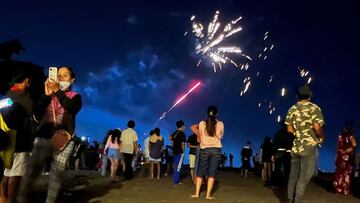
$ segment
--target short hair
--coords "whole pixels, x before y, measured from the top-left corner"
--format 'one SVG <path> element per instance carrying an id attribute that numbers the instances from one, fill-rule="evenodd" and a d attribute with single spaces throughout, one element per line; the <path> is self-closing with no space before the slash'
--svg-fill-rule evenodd
<path id="1" fill-rule="evenodd" d="M 301 86 L 298 88 L 296 93 L 299 100 L 303 100 L 308 99 L 312 97 L 312 92 L 309 86 L 307 85 L 303 85 L 305 86 Z"/>
<path id="2" fill-rule="evenodd" d="M 149 133 L 149 135 L 153 135 L 154 134 L 154 130 L 151 130 Z"/>
<path id="3" fill-rule="evenodd" d="M 135 121 L 131 120 L 129 120 L 127 126 L 130 128 L 134 128 L 135 126 Z"/>
<path id="4" fill-rule="evenodd" d="M 176 124 L 177 128 L 180 128 L 184 126 L 184 122 L 181 120 L 177 121 Z"/>
<path id="5" fill-rule="evenodd" d="M 21 83 L 27 78 L 32 79 L 31 73 L 23 68 L 21 68 L 19 72 L 14 76 L 11 79 L 9 85 L 11 86 L 17 83 Z"/>

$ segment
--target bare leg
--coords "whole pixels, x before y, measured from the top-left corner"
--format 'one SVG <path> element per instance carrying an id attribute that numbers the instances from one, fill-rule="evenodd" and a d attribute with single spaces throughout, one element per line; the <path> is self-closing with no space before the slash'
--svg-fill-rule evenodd
<path id="1" fill-rule="evenodd" d="M 266 163 L 264 163 L 262 171 L 262 181 L 266 182 L 264 181 L 266 181 L 266 177 L 264 176 L 266 176 L 265 172 L 266 168 Z"/>
<path id="2" fill-rule="evenodd" d="M 214 199 L 213 195 L 212 197 L 211 194 L 214 183 L 215 179 L 214 177 L 208 177 L 207 186 L 207 190 L 206 199 Z"/>
<path id="3" fill-rule="evenodd" d="M 153 178 L 154 176 L 154 163 L 152 160 L 150 163 L 150 178 Z"/>
<path id="4" fill-rule="evenodd" d="M 196 183 L 195 190 L 195 194 L 194 194 L 190 197 L 196 198 L 200 197 L 199 196 L 202 183 L 203 179 L 202 177 L 196 177 Z"/>
<path id="5" fill-rule="evenodd" d="M 118 171 L 119 161 L 118 159 L 114 159 L 114 163 L 113 170 L 114 172 L 113 177 L 115 177 L 116 176 Z"/>
<path id="6" fill-rule="evenodd" d="M 267 170 L 268 181 L 272 180 L 271 179 L 272 163 L 268 163 L 268 172 Z"/>
<path id="7" fill-rule="evenodd" d="M 16 198 L 20 183 L 21 176 L 12 176 L 14 177 L 10 177 L 8 183 L 7 199 L 7 203 L 14 203 Z"/>
<path id="8" fill-rule="evenodd" d="M 160 162 L 157 162 L 157 179 L 160 179 Z"/>
<path id="9" fill-rule="evenodd" d="M 111 168 L 111 171 L 110 175 L 113 179 L 114 175 L 114 168 L 115 162 L 113 158 L 110 158 L 111 165 L 110 170 Z"/>
<path id="10" fill-rule="evenodd" d="M 0 203 L 6 203 L 7 201 L 8 195 L 7 197 L 8 191 L 8 189 L 9 177 L 5 176 L 3 176 L 3 178 L 1 182 L 0 201 Z"/>
<path id="11" fill-rule="evenodd" d="M 196 184 L 196 181 L 194 172 L 194 168 L 191 168 L 190 171 L 193 184 Z"/>

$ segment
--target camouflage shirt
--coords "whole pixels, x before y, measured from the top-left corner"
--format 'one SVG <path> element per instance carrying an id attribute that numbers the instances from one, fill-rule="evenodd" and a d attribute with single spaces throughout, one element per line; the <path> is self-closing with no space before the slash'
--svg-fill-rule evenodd
<path id="1" fill-rule="evenodd" d="M 293 142 L 292 152 L 296 154 L 300 153 L 304 153 L 305 149 L 309 146 L 317 146 L 317 137 L 313 128 L 313 124 L 316 123 L 320 124 L 322 126 L 324 123 L 323 114 L 322 116 L 321 110 L 318 106 L 310 102 L 301 103 L 299 102 L 290 108 L 288 112 L 285 120 L 285 124 L 293 126 L 294 130 L 294 134 L 295 138 Z"/>

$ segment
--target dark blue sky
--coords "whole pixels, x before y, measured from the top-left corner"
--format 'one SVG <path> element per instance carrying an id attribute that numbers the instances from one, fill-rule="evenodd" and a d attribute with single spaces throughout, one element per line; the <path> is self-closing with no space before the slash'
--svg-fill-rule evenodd
<path id="1" fill-rule="evenodd" d="M 170 107 L 179 96 L 199 79 L 205 84 L 170 113 L 166 119 L 159 123 L 165 137 L 175 129 L 175 121 L 182 118 L 187 125 L 187 135 L 189 135 L 189 126 L 205 117 L 205 110 L 209 104 L 218 105 L 220 112 L 219 116 L 225 124 L 224 152 L 235 154 L 235 163 L 239 164 L 237 157 L 242 146 L 248 140 L 252 140 L 256 151 L 265 136 L 272 136 L 279 127 L 275 117 L 279 114 L 284 116 L 287 110 L 296 100 L 293 91 L 296 86 L 305 83 L 299 76 L 297 68 L 301 66 L 309 70 L 313 76 L 314 102 L 320 105 L 325 116 L 327 141 L 321 151 L 320 167 L 330 170 L 334 167 L 335 146 L 336 138 L 346 120 L 353 119 L 356 125 L 360 125 L 359 90 L 359 30 L 359 9 L 353 1 L 259 1 L 222 0 L 224 1 L 184 1 L 173 3 L 166 1 L 105 1 L 108 3 L 85 1 L 38 1 L 32 2 L 22 1 L 2 2 L 0 9 L 0 42 L 19 37 L 27 51 L 14 59 L 31 61 L 45 67 L 64 64 L 73 66 L 77 73 L 76 89 L 82 93 L 84 100 L 84 106 L 77 119 L 77 134 L 101 140 L 107 129 L 117 127 L 124 128 L 128 119 L 136 120 L 141 141 L 160 115 Z M 184 32 L 190 30 L 191 26 L 189 19 L 194 13 L 203 23 L 209 22 L 216 10 L 220 10 L 220 20 L 224 22 L 240 16 L 244 18 L 242 22 L 243 31 L 229 41 L 240 46 L 251 56 L 256 56 L 264 46 L 262 39 L 264 32 L 269 31 L 270 41 L 276 45 L 266 61 L 256 61 L 251 63 L 248 71 L 241 71 L 229 65 L 215 75 L 210 67 L 203 65 L 199 69 L 195 68 L 198 59 L 194 54 L 194 42 L 192 38 L 183 36 Z M 258 71 L 262 72 L 244 97 L 239 96 L 243 78 L 253 75 Z M 265 99 L 271 100 L 277 108 L 275 115 L 270 115 L 262 108 L 257 108 L 257 103 Z M 279 97 L 280 87 L 286 87 L 290 92 L 286 97 Z M 266 81 L 274 74 L 274 81 L 270 86 Z"/>

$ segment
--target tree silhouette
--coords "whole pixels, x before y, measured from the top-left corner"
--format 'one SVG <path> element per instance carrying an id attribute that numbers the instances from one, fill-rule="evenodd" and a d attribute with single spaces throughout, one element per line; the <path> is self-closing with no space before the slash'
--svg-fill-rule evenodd
<path id="1" fill-rule="evenodd" d="M 11 59 L 14 53 L 18 55 L 20 54 L 20 51 L 25 51 L 24 47 L 18 39 L 12 39 L 14 40 L 5 41 L 7 42 L 0 43 L 0 60 L 5 60 L 3 61 L 9 60 Z"/>

